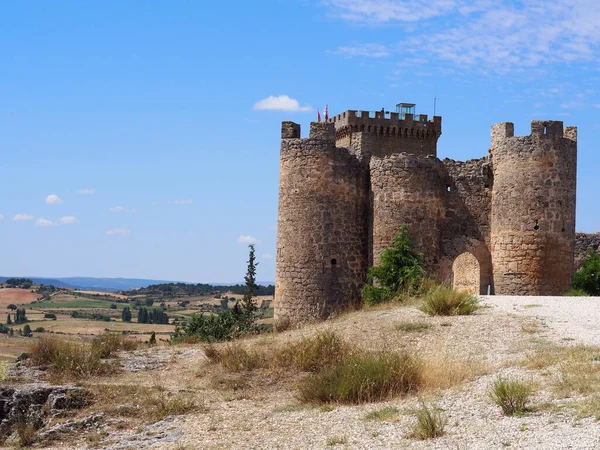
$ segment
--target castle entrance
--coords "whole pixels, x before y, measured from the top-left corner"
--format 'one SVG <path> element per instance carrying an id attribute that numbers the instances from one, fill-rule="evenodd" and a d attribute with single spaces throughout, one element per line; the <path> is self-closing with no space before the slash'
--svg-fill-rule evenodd
<path id="1" fill-rule="evenodd" d="M 457 257 L 452 265 L 453 279 L 453 288 L 459 291 L 466 292 L 473 294 L 480 294 L 480 265 L 476 257 L 472 254 L 468 252 L 464 252 Z"/>

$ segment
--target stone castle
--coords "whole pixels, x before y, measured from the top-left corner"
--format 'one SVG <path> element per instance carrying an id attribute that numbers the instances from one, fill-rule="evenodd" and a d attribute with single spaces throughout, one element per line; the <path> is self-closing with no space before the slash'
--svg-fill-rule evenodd
<path id="1" fill-rule="evenodd" d="M 426 271 L 439 281 L 446 281 L 461 289 L 480 294 L 560 295 L 570 288 L 574 271 L 577 130 L 558 121 L 532 121 L 530 136 L 515 136 L 512 122 L 493 125 L 491 132 L 491 148 L 484 158 L 464 162 L 437 158 L 437 142 L 442 132 L 442 118 L 416 114 L 403 106 L 396 113 L 347 111 L 320 123 L 311 123 L 309 138 L 301 138 L 300 125 L 290 122 L 282 122 L 275 306 L 276 318 L 304 321 L 326 317 L 336 311 L 361 301 L 360 293 L 369 265 L 377 264 L 381 253 L 398 233 L 403 224 L 407 224 L 416 247 L 423 254 Z"/>

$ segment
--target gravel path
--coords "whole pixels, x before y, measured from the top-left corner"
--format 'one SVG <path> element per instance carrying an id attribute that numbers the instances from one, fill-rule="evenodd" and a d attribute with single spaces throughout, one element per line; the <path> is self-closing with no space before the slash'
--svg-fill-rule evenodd
<path id="1" fill-rule="evenodd" d="M 600 297 L 564 297 L 542 296 L 537 297 L 525 296 L 481 296 L 483 303 L 505 313 L 540 320 L 547 328 L 547 334 L 558 341 L 572 341 L 576 343 L 591 345 L 600 345 Z"/>

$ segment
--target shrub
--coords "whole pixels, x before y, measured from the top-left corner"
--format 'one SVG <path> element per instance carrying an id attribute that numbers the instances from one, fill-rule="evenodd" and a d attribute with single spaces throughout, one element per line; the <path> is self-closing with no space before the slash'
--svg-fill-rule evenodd
<path id="1" fill-rule="evenodd" d="M 488 392 L 489 397 L 499 406 L 501 407 L 504 415 L 511 416 L 517 414 L 521 414 L 527 411 L 527 405 L 532 393 L 531 387 L 518 381 L 510 380 L 499 377 Z"/>
<path id="2" fill-rule="evenodd" d="M 447 418 L 439 408 L 433 407 L 428 407 L 423 402 L 420 408 L 415 411 L 417 421 L 410 436 L 412 437 L 424 440 L 443 436 L 445 427 L 447 423 Z"/>
<path id="3" fill-rule="evenodd" d="M 591 295 L 582 289 L 579 289 L 573 288 L 562 294 L 565 296 L 589 296 Z"/>
<path id="4" fill-rule="evenodd" d="M 57 316 L 53 313 L 45 313 L 44 316 L 44 318 L 53 319 L 51 320 L 56 320 L 57 318 Z"/>
<path id="5" fill-rule="evenodd" d="M 365 420 L 380 421 L 388 421 L 395 420 L 399 416 L 400 410 L 395 407 L 385 407 L 378 410 L 372 411 L 365 416 Z"/>
<path id="6" fill-rule="evenodd" d="M 419 387 L 421 381 L 422 367 L 420 361 L 407 354 L 401 353 L 380 352 L 373 354 L 363 353 L 354 355 L 337 364 L 325 368 L 301 382 L 299 396 L 302 401 L 309 403 L 328 403 L 335 402 L 349 404 L 354 404 L 379 401 L 416 391 Z"/>
<path id="7" fill-rule="evenodd" d="M 430 315 L 442 315 L 446 316 L 457 315 L 467 315 L 471 314 L 479 308 L 479 300 L 474 296 L 465 292 L 460 292 L 446 286 L 438 286 L 426 294 L 425 300 L 420 309 L 424 312 Z"/>
<path id="8" fill-rule="evenodd" d="M 41 333 L 45 331 L 46 330 L 42 327 L 37 327 L 34 331 L 34 332 Z"/>
<path id="9" fill-rule="evenodd" d="M 23 328 L 22 335 L 26 337 L 31 337 L 32 335 L 32 333 L 31 328 L 29 324 L 25 324 Z"/>
<path id="10" fill-rule="evenodd" d="M 393 299 L 404 293 L 412 294 L 418 290 L 420 283 L 424 276 L 423 261 L 423 255 L 414 251 L 413 244 L 406 225 L 402 225 L 399 235 L 394 238 L 391 245 L 383 251 L 380 260 L 380 264 L 369 269 L 367 277 L 369 281 L 376 281 L 376 287 L 369 283 L 365 284 L 362 290 L 363 301 L 368 305 L 373 305 Z"/>
<path id="11" fill-rule="evenodd" d="M 192 338 L 202 342 L 215 342 L 229 340 L 239 337 L 252 331 L 253 327 L 253 317 L 237 308 L 223 311 L 216 315 L 204 314 L 194 314 L 183 326 L 176 329 L 172 336 L 172 342 L 179 342 L 188 338 Z"/>
<path id="12" fill-rule="evenodd" d="M 580 289 L 594 296 L 600 296 L 600 255 L 592 249 L 589 249 L 587 258 L 582 263 L 581 267 L 575 274 L 573 287 L 576 289 Z"/>

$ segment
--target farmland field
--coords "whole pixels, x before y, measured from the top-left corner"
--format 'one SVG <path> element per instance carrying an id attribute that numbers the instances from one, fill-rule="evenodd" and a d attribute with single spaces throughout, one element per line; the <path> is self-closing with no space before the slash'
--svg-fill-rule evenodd
<path id="1" fill-rule="evenodd" d="M 5 288 L 0 290 L 0 308 L 5 308 L 7 305 L 12 304 L 18 305 L 23 304 L 30 303 L 37 300 L 41 295 L 33 293 L 27 289 L 21 289 Z"/>

